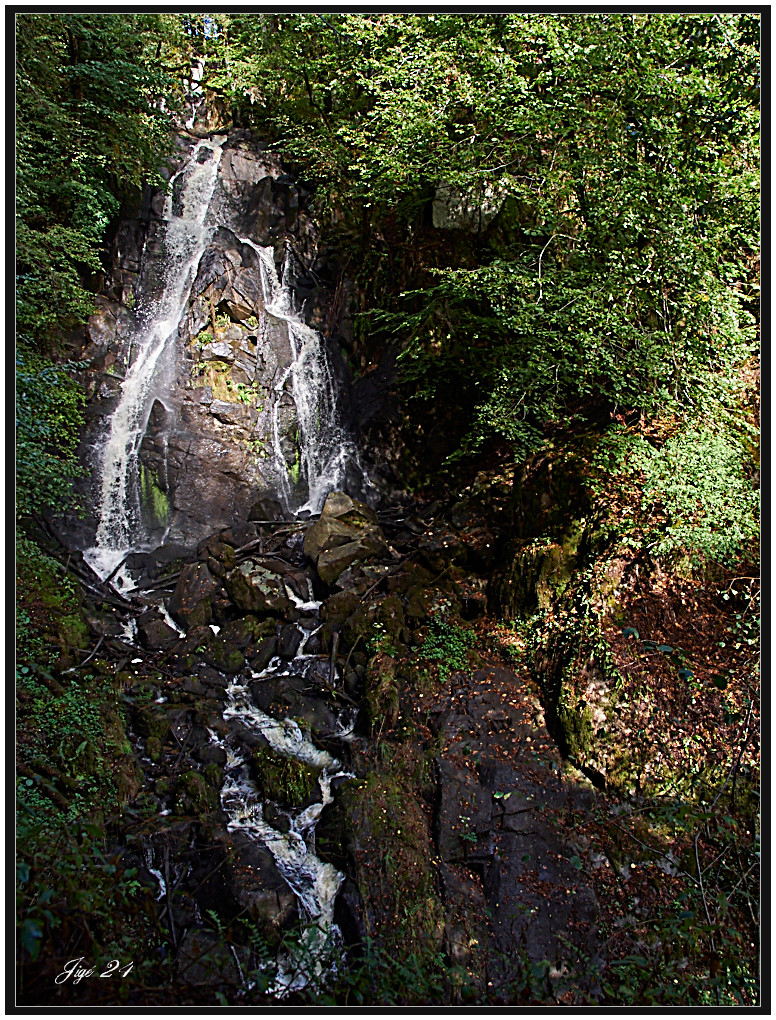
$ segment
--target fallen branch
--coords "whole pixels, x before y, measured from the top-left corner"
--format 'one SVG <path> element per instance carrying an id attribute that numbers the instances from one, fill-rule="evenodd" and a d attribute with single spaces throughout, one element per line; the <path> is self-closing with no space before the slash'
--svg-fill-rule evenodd
<path id="1" fill-rule="evenodd" d="M 340 637 L 339 631 L 334 631 L 332 635 L 332 645 L 329 672 L 329 683 L 331 687 L 333 684 L 335 673 L 335 663 Z"/>
<path id="2" fill-rule="evenodd" d="M 74 672 L 87 664 L 96 654 L 104 640 L 104 635 L 99 638 L 99 639 L 94 649 L 83 662 L 76 666 L 67 669 L 62 672 L 66 673 Z"/>

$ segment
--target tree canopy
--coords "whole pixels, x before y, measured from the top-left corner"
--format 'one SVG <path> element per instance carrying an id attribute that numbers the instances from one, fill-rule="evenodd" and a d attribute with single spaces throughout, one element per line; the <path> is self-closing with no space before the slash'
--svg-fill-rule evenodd
<path id="1" fill-rule="evenodd" d="M 420 397 L 452 399 L 470 422 L 462 449 L 473 450 L 491 435 L 508 439 L 518 460 L 541 447 L 550 432 L 589 420 L 671 416 L 679 444 L 692 447 L 700 422 L 718 434 L 716 468 L 741 464 L 751 429 L 740 409 L 741 369 L 757 350 L 759 246 L 759 14 L 643 13 L 327 14 L 217 14 L 206 41 L 210 84 L 228 97 L 238 117 L 272 135 L 318 187 L 318 209 L 353 246 L 368 310 L 364 327 L 374 343 L 399 344 L 406 387 Z M 445 191 L 476 218 L 440 242 L 429 227 L 434 203 Z"/>
<path id="2" fill-rule="evenodd" d="M 759 24 L 755 14 L 369 14 L 219 15 L 220 34 L 212 41 L 221 62 L 214 79 L 251 118 L 270 127 L 321 186 L 322 194 L 370 220 L 372 246 L 384 235 L 380 225 L 393 215 L 410 231 L 419 208 L 430 205 L 437 187 L 451 184 L 473 204 L 496 201 L 501 213 L 462 266 L 425 263 L 425 285 L 392 324 L 413 339 L 406 356 L 417 376 L 433 383 L 438 374 L 470 367 L 481 389 L 475 434 L 496 429 L 526 451 L 536 440 L 545 421 L 560 419 L 592 401 L 653 412 L 670 404 L 696 407 L 711 395 L 723 400 L 734 370 L 753 347 L 758 244 Z"/>

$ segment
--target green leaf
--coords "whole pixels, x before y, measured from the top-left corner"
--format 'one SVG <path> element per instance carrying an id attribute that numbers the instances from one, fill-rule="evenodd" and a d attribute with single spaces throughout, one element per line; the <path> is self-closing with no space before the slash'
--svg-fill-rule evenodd
<path id="1" fill-rule="evenodd" d="M 41 940 L 43 932 L 42 922 L 34 919 L 27 919 L 21 924 L 20 937 L 23 948 L 27 951 L 34 962 L 37 959 L 41 948 Z"/>

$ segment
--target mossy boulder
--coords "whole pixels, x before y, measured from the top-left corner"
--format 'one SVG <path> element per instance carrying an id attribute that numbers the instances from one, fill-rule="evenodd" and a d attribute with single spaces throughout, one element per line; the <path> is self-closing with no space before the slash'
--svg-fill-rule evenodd
<path id="1" fill-rule="evenodd" d="M 404 609 L 400 598 L 394 593 L 384 598 L 380 603 L 377 610 L 376 618 L 389 643 L 396 647 L 400 641 L 400 635 L 404 626 Z"/>
<path id="2" fill-rule="evenodd" d="M 223 579 L 227 573 L 236 567 L 235 549 L 229 544 L 225 542 L 218 536 L 212 536 L 198 546 L 197 553 L 198 558 L 206 564 L 209 570 L 215 577 Z"/>
<path id="3" fill-rule="evenodd" d="M 221 627 L 219 635 L 228 645 L 243 651 L 252 644 L 275 632 L 276 626 L 274 620 L 260 619 L 255 616 L 249 615 L 225 624 Z"/>
<path id="4" fill-rule="evenodd" d="M 170 720 L 163 706 L 152 703 L 148 703 L 135 708 L 134 727 L 140 735 L 146 738 L 154 738 L 159 741 L 161 745 L 168 735 L 170 726 Z"/>
<path id="5" fill-rule="evenodd" d="M 230 598 L 234 605 L 245 612 L 263 616 L 270 615 L 282 616 L 292 608 L 292 603 L 285 588 L 282 577 L 253 561 L 247 561 L 227 574 L 224 583 Z"/>
<path id="6" fill-rule="evenodd" d="M 151 761 L 155 763 L 160 763 L 162 756 L 162 742 L 159 736 L 152 735 L 146 738 L 145 746 L 146 754 Z"/>
<path id="7" fill-rule="evenodd" d="M 317 799 L 320 770 L 308 764 L 280 754 L 267 747 L 258 747 L 253 750 L 250 761 L 251 773 L 264 797 L 286 807 L 297 808 L 307 806 Z"/>
<path id="8" fill-rule="evenodd" d="M 205 662 L 222 672 L 232 674 L 239 672 L 245 664 L 245 657 L 242 651 L 224 638 L 219 635 L 214 636 L 203 653 L 203 658 Z"/>
<path id="9" fill-rule="evenodd" d="M 343 591 L 334 594 L 328 598 L 324 604 L 322 616 L 329 630 L 340 630 L 345 622 L 361 606 L 361 601 L 358 595 L 353 592 Z"/>
<path id="10" fill-rule="evenodd" d="M 386 769 L 349 782 L 342 786 L 333 805 L 325 810 L 318 832 L 319 851 L 332 857 L 353 879 L 360 895 L 360 925 L 368 936 L 386 939 L 399 960 L 413 953 L 436 953 L 441 946 L 444 933 L 444 912 L 438 892 L 433 864 L 434 848 L 427 816 L 414 794 L 411 780 L 402 772 L 394 773 Z"/>
<path id="11" fill-rule="evenodd" d="M 185 814 L 206 814 L 216 809 L 219 802 L 218 792 L 203 775 L 196 771 L 190 770 L 180 776 L 176 784 L 175 795 L 176 808 Z"/>

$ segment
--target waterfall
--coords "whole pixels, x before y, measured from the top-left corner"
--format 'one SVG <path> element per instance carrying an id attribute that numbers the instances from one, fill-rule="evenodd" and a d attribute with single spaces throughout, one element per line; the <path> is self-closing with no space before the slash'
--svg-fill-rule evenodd
<path id="1" fill-rule="evenodd" d="M 168 381 L 173 376 L 179 328 L 192 297 L 192 289 L 200 263 L 220 225 L 233 232 L 240 218 L 215 198 L 225 136 L 198 141 L 184 166 L 169 181 L 163 213 L 161 254 L 146 251 L 143 256 L 157 259 L 148 294 L 143 294 L 127 341 L 129 354 L 127 371 L 95 456 L 97 526 L 93 545 L 83 556 L 98 574 L 126 592 L 135 585 L 123 560 L 153 538 L 142 528 L 139 454 L 155 400 L 169 401 Z M 224 719 L 261 736 L 276 753 L 316 767 L 321 800 L 287 813 L 289 830 L 280 833 L 265 821 L 261 796 L 251 777 L 249 749 L 241 744 L 237 727 L 222 742 L 228 759 L 220 798 L 230 832 L 239 829 L 271 852 L 283 877 L 298 898 L 300 915 L 308 926 L 298 946 L 286 950 L 278 957 L 273 992 L 280 999 L 297 990 L 322 983 L 335 966 L 343 940 L 334 920 L 334 902 L 344 876 L 315 855 L 315 826 L 324 807 L 332 802 L 332 782 L 351 776 L 335 758 L 317 747 L 293 719 L 274 720 L 252 705 L 247 675 L 242 684 L 235 678 L 227 685 Z M 272 448 L 279 496 L 289 512 L 319 511 L 329 491 L 345 487 L 350 476 L 369 486 L 354 444 L 339 416 L 336 382 L 322 336 L 305 323 L 294 285 L 294 258 L 288 249 L 280 276 L 276 269 L 273 249 L 239 237 L 240 242 L 255 250 L 264 308 L 261 312 L 265 340 L 271 328 L 288 338 L 288 364 L 283 357 L 271 404 Z M 321 657 L 304 652 L 311 633 L 300 625 L 304 637 L 295 660 L 287 666 L 276 657 L 261 674 L 252 673 L 249 678 L 302 676 L 316 683 Z M 282 448 L 281 400 L 289 393 L 295 408 L 299 474 L 292 478 Z M 308 599 L 298 598 L 287 585 L 288 595 L 300 612 L 316 614 L 314 634 L 320 627 L 319 604 L 308 581 Z M 334 739 L 352 740 L 356 712 L 351 709 L 337 713 Z M 158 879 L 161 899 L 165 890 L 164 880 L 150 855 L 147 870 Z M 132 619 L 123 636 L 134 642 L 138 626 Z M 181 633 L 164 608 L 163 614 L 170 627 Z M 200 95 L 193 87 L 192 104 Z M 195 106 L 188 125 L 196 121 Z"/>
<path id="2" fill-rule="evenodd" d="M 207 218 L 216 183 L 224 137 L 198 142 L 186 164 L 169 182 L 164 212 L 163 254 L 159 274 L 163 285 L 161 295 L 152 305 L 139 310 L 134 331 L 130 338 L 130 350 L 136 353 L 122 383 L 118 404 L 111 416 L 100 452 L 97 476 L 99 483 L 98 522 L 94 546 L 84 552 L 85 559 L 102 578 L 108 577 L 138 543 L 139 530 L 138 454 L 154 399 L 163 394 L 160 379 L 165 359 L 174 349 L 174 339 L 187 302 L 200 259 L 213 233 L 213 225 Z M 118 585 L 127 588 L 133 584 L 123 568 L 116 576 Z"/>
<path id="3" fill-rule="evenodd" d="M 292 253 L 287 249 L 280 278 L 277 273 L 273 248 L 260 246 L 245 237 L 239 239 L 257 251 L 266 314 L 286 324 L 291 362 L 275 386 L 276 396 L 273 412 L 273 454 L 282 497 L 288 509 L 294 509 L 295 490 L 306 489 L 307 499 L 295 511 L 319 512 L 329 491 L 346 487 L 349 469 L 361 479 L 367 480 L 354 443 L 342 423 L 337 401 L 337 389 L 322 335 L 304 323 L 301 308 L 296 306 L 294 283 L 295 262 Z M 295 485 L 291 478 L 281 447 L 280 400 L 287 383 L 289 383 L 298 421 L 299 477 Z"/>

